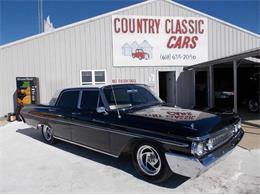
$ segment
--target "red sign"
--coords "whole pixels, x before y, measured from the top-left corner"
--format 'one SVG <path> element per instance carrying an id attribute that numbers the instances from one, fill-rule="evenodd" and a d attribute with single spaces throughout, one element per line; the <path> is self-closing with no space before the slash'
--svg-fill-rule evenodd
<path id="1" fill-rule="evenodd" d="M 114 84 L 121 83 L 136 83 L 136 79 L 112 79 L 112 83 Z"/>

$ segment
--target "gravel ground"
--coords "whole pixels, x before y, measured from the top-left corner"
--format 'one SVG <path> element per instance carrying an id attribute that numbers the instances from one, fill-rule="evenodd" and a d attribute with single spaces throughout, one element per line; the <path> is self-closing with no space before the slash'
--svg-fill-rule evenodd
<path id="1" fill-rule="evenodd" d="M 8 122 L 6 118 L 0 118 L 0 127 L 6 125 Z"/>
<path id="2" fill-rule="evenodd" d="M 139 179 L 132 167 L 129 157 L 125 156 L 118 159 L 94 152 L 68 143 L 60 142 L 53 146 L 44 143 L 41 134 L 39 132 L 20 122 L 13 122 L 0 127 L 0 193 L 260 193 L 260 149 L 248 151 L 242 148 L 238 147 L 223 161 L 199 177 L 194 179 L 190 179 L 182 176 L 175 176 L 165 183 L 158 185 L 151 184 Z"/>

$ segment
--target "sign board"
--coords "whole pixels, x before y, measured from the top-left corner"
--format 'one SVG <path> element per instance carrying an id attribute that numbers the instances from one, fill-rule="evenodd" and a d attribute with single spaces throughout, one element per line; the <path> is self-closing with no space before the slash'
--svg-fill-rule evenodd
<path id="1" fill-rule="evenodd" d="M 113 60 L 114 66 L 184 66 L 197 64 L 208 60 L 208 23 L 207 18 L 197 17 L 163 17 L 141 16 L 128 16 L 114 15 L 112 18 L 113 53 Z"/>

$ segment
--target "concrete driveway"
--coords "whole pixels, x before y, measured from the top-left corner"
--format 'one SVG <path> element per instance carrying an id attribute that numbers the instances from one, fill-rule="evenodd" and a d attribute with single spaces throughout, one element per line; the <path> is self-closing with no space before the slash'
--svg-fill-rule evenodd
<path id="1" fill-rule="evenodd" d="M 240 143 L 240 146 L 244 148 L 249 150 L 256 149 L 260 149 L 260 114 L 256 113 L 243 112 L 242 114 L 241 112 L 242 122 L 242 126 L 245 132 L 245 135 L 243 139 Z"/>
<path id="2" fill-rule="evenodd" d="M 248 151 L 242 148 L 238 147 L 223 161 L 196 179 L 191 179 L 176 175 L 166 182 L 160 185 L 156 185 L 148 183 L 138 178 L 131 164 L 129 157 L 124 156 L 117 159 L 82 148 L 68 143 L 60 142 L 53 146 L 44 143 L 42 138 L 41 133 L 20 122 L 14 122 L 0 127 L 0 193 L 260 193 L 260 150 L 254 150 Z"/>

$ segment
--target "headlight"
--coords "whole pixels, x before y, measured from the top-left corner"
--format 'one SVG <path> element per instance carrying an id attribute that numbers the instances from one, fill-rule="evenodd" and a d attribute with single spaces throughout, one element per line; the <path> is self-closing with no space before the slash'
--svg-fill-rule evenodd
<path id="1" fill-rule="evenodd" d="M 195 155 L 202 156 L 203 155 L 205 150 L 205 146 L 204 146 L 203 142 L 193 142 L 192 145 L 191 150 L 192 154 L 197 154 Z"/>
<path id="2" fill-rule="evenodd" d="M 238 129 L 241 129 L 242 128 L 241 121 L 240 119 L 238 123 L 237 122 Z"/>
<path id="3" fill-rule="evenodd" d="M 237 133 L 240 128 L 241 130 L 241 121 L 240 119 L 238 123 L 234 125 L 234 133 Z"/>
<path id="4" fill-rule="evenodd" d="M 197 154 L 195 155 L 201 156 L 205 154 L 205 153 L 210 151 L 214 148 L 213 144 L 213 140 L 211 139 L 207 139 L 209 140 L 206 140 L 202 142 L 194 142 L 192 143 L 191 152 L 193 154 Z"/>

